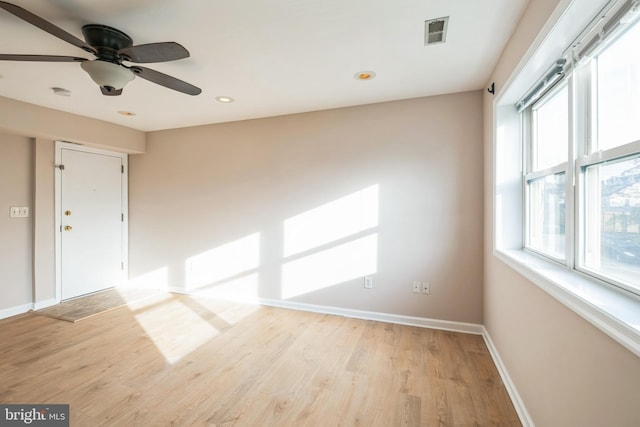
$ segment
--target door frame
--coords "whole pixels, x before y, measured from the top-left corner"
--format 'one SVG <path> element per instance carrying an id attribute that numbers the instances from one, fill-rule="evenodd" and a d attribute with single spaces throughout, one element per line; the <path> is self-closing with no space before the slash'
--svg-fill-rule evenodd
<path id="1" fill-rule="evenodd" d="M 128 278 L 128 154 L 90 147 L 78 144 L 61 141 L 55 141 L 55 214 L 55 223 L 54 227 L 55 239 L 55 299 L 57 303 L 61 303 L 62 287 L 62 222 L 62 216 L 61 212 L 62 206 L 62 170 L 60 169 L 62 152 L 63 149 L 72 150 L 93 154 L 106 155 L 120 158 L 124 167 L 122 175 L 121 188 L 121 203 L 123 216 L 122 227 L 122 250 L 123 266 L 120 282 L 118 286 L 125 284 Z"/>

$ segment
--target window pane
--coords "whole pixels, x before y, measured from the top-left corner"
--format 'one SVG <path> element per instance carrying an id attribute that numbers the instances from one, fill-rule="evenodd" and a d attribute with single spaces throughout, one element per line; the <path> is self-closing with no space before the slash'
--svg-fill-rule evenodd
<path id="1" fill-rule="evenodd" d="M 597 105 L 598 145 L 597 150 L 604 150 L 638 140 L 640 139 L 640 24 L 636 24 L 603 52 L 597 59 Z"/>
<path id="2" fill-rule="evenodd" d="M 587 268 L 640 289 L 640 158 L 635 158 L 622 161 L 591 166 L 586 168 L 585 175 L 586 194 L 585 201 L 585 241 L 584 264 Z"/>
<path id="3" fill-rule="evenodd" d="M 566 85 L 545 102 L 541 105 L 533 109 L 534 119 L 534 133 L 532 155 L 532 166 L 533 170 L 539 170 L 558 165 L 567 161 L 568 153 L 568 141 L 569 137 L 568 126 L 568 89 Z"/>
<path id="4" fill-rule="evenodd" d="M 528 222 L 529 226 L 528 247 L 537 250 L 558 259 L 565 259 L 565 173 L 558 173 L 529 182 L 529 215 Z"/>

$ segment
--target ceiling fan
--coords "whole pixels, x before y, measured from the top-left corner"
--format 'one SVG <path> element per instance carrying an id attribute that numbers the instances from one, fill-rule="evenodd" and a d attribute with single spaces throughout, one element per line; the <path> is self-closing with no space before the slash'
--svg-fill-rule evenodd
<path id="1" fill-rule="evenodd" d="M 122 62 L 143 63 L 166 62 L 189 57 L 189 52 L 177 42 L 167 42 L 133 45 L 132 39 L 122 31 L 104 25 L 94 24 L 84 25 L 82 29 L 85 41 L 81 40 L 53 24 L 16 5 L 0 0 L 1 8 L 48 33 L 96 56 L 93 60 L 81 57 L 49 55 L 34 55 L 0 54 L 0 60 L 54 62 L 80 62 L 82 69 L 99 85 L 103 95 L 112 96 L 121 95 L 124 86 L 136 76 L 176 91 L 191 95 L 201 94 L 201 89 L 193 85 L 171 76 L 139 65 L 127 66 Z"/>

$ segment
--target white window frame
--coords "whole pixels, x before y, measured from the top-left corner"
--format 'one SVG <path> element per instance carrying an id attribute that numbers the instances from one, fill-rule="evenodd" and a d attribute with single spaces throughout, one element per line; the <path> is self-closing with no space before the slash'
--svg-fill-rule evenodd
<path id="1" fill-rule="evenodd" d="M 523 164 L 524 178 L 523 176 L 524 194 L 523 198 L 525 218 L 524 231 L 524 246 L 527 250 L 548 258 L 553 261 L 563 264 L 571 260 L 572 251 L 570 242 L 573 235 L 570 219 L 571 207 L 568 200 L 574 200 L 570 196 L 572 192 L 569 157 L 573 151 L 571 142 L 572 138 L 571 114 L 568 115 L 569 119 L 568 149 L 567 158 L 564 162 L 541 169 L 534 169 L 533 164 L 534 151 L 535 127 L 533 115 L 535 109 L 542 105 L 564 88 L 568 87 L 568 99 L 572 98 L 571 77 L 567 78 L 560 78 L 547 89 L 543 95 L 522 112 L 522 135 L 524 148 Z M 559 258 L 532 247 L 529 240 L 531 223 L 529 217 L 531 212 L 530 207 L 531 196 L 529 192 L 530 185 L 532 181 L 559 174 L 565 174 L 565 257 Z"/>
<path id="2" fill-rule="evenodd" d="M 575 268 L 575 259 L 579 254 L 568 253 L 566 262 L 559 263 L 525 250 L 525 186 L 523 170 L 526 153 L 523 149 L 521 116 L 514 106 L 545 72 L 544 66 L 563 56 L 565 48 L 588 32 L 601 32 L 602 27 L 583 31 L 597 17 L 615 15 L 620 8 L 628 4 L 626 0 L 579 0 L 562 0 L 525 56 L 494 99 L 493 107 L 494 117 L 493 218 L 494 230 L 493 241 L 494 255 L 562 303 L 640 357 L 640 297 Z M 570 153 L 569 159 L 579 159 L 568 163 L 567 178 L 579 175 L 580 168 L 589 162 L 596 162 L 604 156 L 618 157 L 622 154 L 620 147 L 590 155 L 582 152 Z M 572 73 L 569 84 L 571 98 L 585 96 L 584 86 L 574 94 L 574 89 L 586 83 L 579 73 Z M 569 251 L 577 244 L 579 225 L 573 220 L 566 227 Z M 589 104 L 577 99 L 575 113 L 570 110 L 570 117 L 578 117 L 577 123 L 589 115 Z M 572 190 L 567 192 L 567 209 L 574 209 L 576 192 L 581 191 L 580 183 L 566 179 Z M 571 142 L 576 138 L 590 138 L 590 132 L 571 122 L 570 127 Z M 567 219 L 578 218 L 579 212 L 567 212 Z M 625 147 L 632 150 L 639 147 L 635 144 Z"/>

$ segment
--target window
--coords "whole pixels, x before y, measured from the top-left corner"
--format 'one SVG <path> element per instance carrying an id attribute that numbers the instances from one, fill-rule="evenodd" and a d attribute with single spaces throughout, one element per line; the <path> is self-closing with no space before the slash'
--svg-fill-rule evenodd
<path id="1" fill-rule="evenodd" d="M 524 248 L 582 273 L 640 295 L 640 48 L 640 27 L 632 1 L 617 2 L 617 9 L 609 13 L 610 19 L 600 22 L 567 50 L 564 60 L 556 62 L 552 68 L 519 102 L 523 148 Z"/>
<path id="2" fill-rule="evenodd" d="M 596 117 L 597 123 L 597 144 L 593 151 L 604 150 L 620 146 L 640 139 L 640 25 L 636 24 L 618 39 L 613 41 L 604 51 L 593 60 L 596 65 L 596 77 L 593 81 L 597 89 Z"/>
<path id="3" fill-rule="evenodd" d="M 565 188 L 565 173 L 563 172 L 528 181 L 529 206 L 528 213 L 528 247 L 532 249 L 548 255 L 553 258 L 561 260 L 565 258 L 565 201 L 566 197 Z"/>
<path id="4" fill-rule="evenodd" d="M 539 170 L 567 163 L 568 156 L 569 135 L 568 130 L 568 107 L 569 103 L 567 86 L 565 83 L 561 89 L 548 98 L 538 104 L 534 104 L 533 111 L 533 132 L 532 157 L 531 161 L 533 170 Z"/>
<path id="5" fill-rule="evenodd" d="M 541 43 L 529 51 L 494 99 L 493 158 L 493 255 L 561 303 L 640 357 L 640 265 L 636 264 L 639 248 L 640 164 L 639 55 L 640 9 L 634 0 L 585 0 L 569 2 L 556 19 L 548 23 Z M 564 44 L 568 37 L 576 38 L 571 44 Z M 544 64 L 552 64 L 545 73 Z"/>
<path id="6" fill-rule="evenodd" d="M 583 197 L 584 211 L 584 220 L 583 252 L 579 266 L 586 270 L 605 278 L 610 278 L 618 282 L 640 289 L 640 160 L 638 156 L 615 161 L 586 166 L 583 173 L 585 193 Z"/>
<path id="7" fill-rule="evenodd" d="M 531 129 L 528 163 L 525 176 L 527 200 L 527 230 L 526 247 L 559 260 L 565 260 L 566 196 L 566 179 L 568 159 L 569 135 L 568 109 L 569 105 L 567 84 L 563 84 L 549 96 L 543 98 L 533 105 L 525 120 L 530 121 L 531 125 L 526 127 Z"/>
<path id="8" fill-rule="evenodd" d="M 588 107 L 591 137 L 577 143 L 581 145 L 585 155 L 577 159 L 579 218 L 578 249 L 577 268 L 612 283 L 640 293 L 640 145 L 640 51 L 640 24 L 636 22 L 617 35 L 611 37 L 586 65 L 590 79 L 592 96 Z"/>

